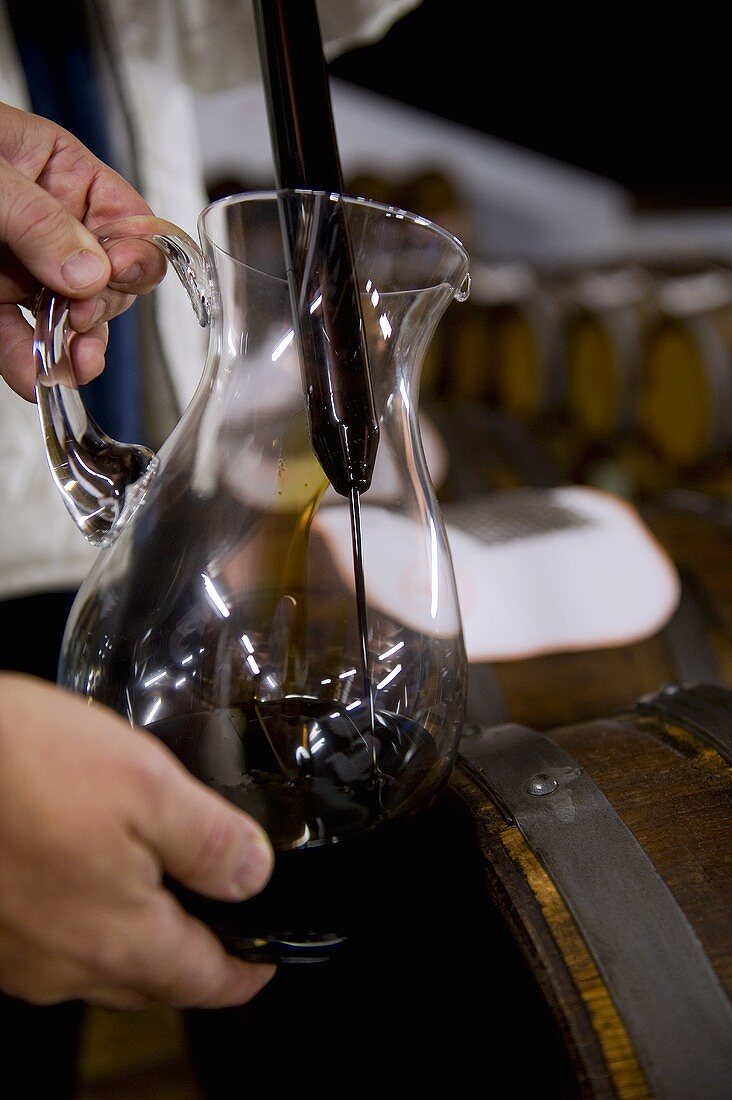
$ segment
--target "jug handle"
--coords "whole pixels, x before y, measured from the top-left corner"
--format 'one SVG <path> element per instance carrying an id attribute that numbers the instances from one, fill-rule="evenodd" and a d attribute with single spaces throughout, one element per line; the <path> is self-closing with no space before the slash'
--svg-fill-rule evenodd
<path id="1" fill-rule="evenodd" d="M 35 309 L 34 355 L 36 371 L 36 400 L 51 473 L 70 514 L 89 542 L 102 547 L 110 543 L 138 506 L 159 462 L 155 453 L 143 445 L 118 442 L 106 434 L 95 421 L 83 402 L 71 363 L 69 351 L 69 300 L 43 287 Z M 196 243 L 177 225 L 149 215 L 125 218 L 94 231 L 107 252 L 118 241 L 131 238 L 147 240 L 165 255 L 186 289 L 201 327 L 210 323 L 211 286 L 204 256 Z"/>

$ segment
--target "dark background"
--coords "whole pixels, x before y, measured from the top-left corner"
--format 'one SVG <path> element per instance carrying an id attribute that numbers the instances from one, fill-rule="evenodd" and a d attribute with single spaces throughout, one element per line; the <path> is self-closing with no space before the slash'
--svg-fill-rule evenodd
<path id="1" fill-rule="evenodd" d="M 331 75 L 491 135 L 612 179 L 627 188 L 639 209 L 732 207 L 732 45 L 722 25 L 699 8 L 682 8 L 683 18 L 670 9 L 637 6 L 628 13 L 607 7 L 579 7 L 566 15 L 561 9 L 538 12 L 518 3 L 508 12 L 477 0 L 426 0 L 396 23 L 380 42 L 353 51 L 330 63 Z"/>

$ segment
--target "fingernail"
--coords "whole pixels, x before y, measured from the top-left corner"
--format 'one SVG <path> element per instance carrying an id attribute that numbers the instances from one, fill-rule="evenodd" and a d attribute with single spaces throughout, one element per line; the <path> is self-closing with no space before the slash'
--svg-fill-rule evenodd
<path id="1" fill-rule="evenodd" d="M 118 283 L 131 284 L 138 282 L 143 273 L 142 266 L 138 263 L 133 263 L 118 274 L 114 275 L 114 281 Z"/>
<path id="2" fill-rule="evenodd" d="M 94 311 L 92 324 L 95 324 L 102 320 L 107 310 L 107 303 L 102 299 L 100 299 Z"/>
<path id="3" fill-rule="evenodd" d="M 249 897 L 257 890 L 262 888 L 265 882 L 265 872 L 269 871 L 272 865 L 272 852 L 268 839 L 257 837 L 250 842 L 247 857 L 240 864 L 234 875 L 233 891 L 236 896 L 244 898 Z"/>
<path id="4" fill-rule="evenodd" d="M 103 259 L 91 251 L 82 249 L 72 254 L 63 264 L 61 270 L 64 278 L 70 287 L 77 289 L 81 289 L 98 281 L 102 276 L 106 275 L 106 266 Z"/>

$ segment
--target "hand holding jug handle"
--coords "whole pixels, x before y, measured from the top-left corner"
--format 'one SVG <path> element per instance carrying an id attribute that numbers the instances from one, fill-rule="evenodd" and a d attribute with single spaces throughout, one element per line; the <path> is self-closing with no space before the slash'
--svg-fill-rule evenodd
<path id="1" fill-rule="evenodd" d="M 101 547 L 110 543 L 138 505 L 158 463 L 155 453 L 140 444 L 121 443 L 106 435 L 86 409 L 77 384 L 69 353 L 69 300 L 43 288 L 36 309 L 34 348 L 37 404 L 51 473 L 69 512 L 88 541 Z M 94 231 L 108 253 L 119 240 L 133 238 L 148 242 L 166 256 L 186 289 L 201 327 L 210 324 L 211 285 L 201 249 L 185 232 L 172 223 L 150 215 L 125 218 Z"/>

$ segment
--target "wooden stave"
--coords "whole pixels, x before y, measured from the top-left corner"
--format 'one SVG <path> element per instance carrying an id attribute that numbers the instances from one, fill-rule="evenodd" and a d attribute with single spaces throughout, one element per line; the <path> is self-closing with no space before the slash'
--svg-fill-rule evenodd
<path id="1" fill-rule="evenodd" d="M 647 852 L 693 927 L 728 998 L 732 995 L 732 942 L 728 917 L 732 900 L 732 848 L 732 776 L 728 761 L 686 721 L 655 713 L 641 702 L 618 715 L 551 729 L 546 736 L 566 751 L 597 784 Z M 628 1100 L 657 1095 L 651 1090 L 629 1032 L 570 908 L 542 864 L 541 854 L 533 851 L 517 826 L 475 779 L 475 771 L 462 751 L 451 779 L 451 790 L 463 801 L 474 824 L 474 840 L 482 854 L 489 891 L 532 970 L 554 1014 L 575 1070 L 579 1094 L 587 1100 L 610 1096 Z M 689 829 L 691 815 L 685 812 L 690 784 L 699 810 L 705 803 L 715 832 L 704 848 L 708 879 L 701 882 L 699 870 L 703 837 Z M 703 1066 L 699 1066 L 699 1087 L 706 1100 L 724 1095 L 717 1082 L 705 1083 Z M 619 736 L 642 746 L 642 752 L 633 754 L 629 769 L 627 755 L 618 759 Z M 732 727 L 732 695 L 725 689 L 717 689 Z M 666 833 L 654 842 L 653 825 L 660 819 Z M 708 872 L 713 857 L 720 857 L 721 865 Z M 679 690 L 683 694 L 700 690 L 694 687 Z M 659 799 L 664 812 L 657 815 Z M 716 907 L 709 904 L 713 893 Z"/>

